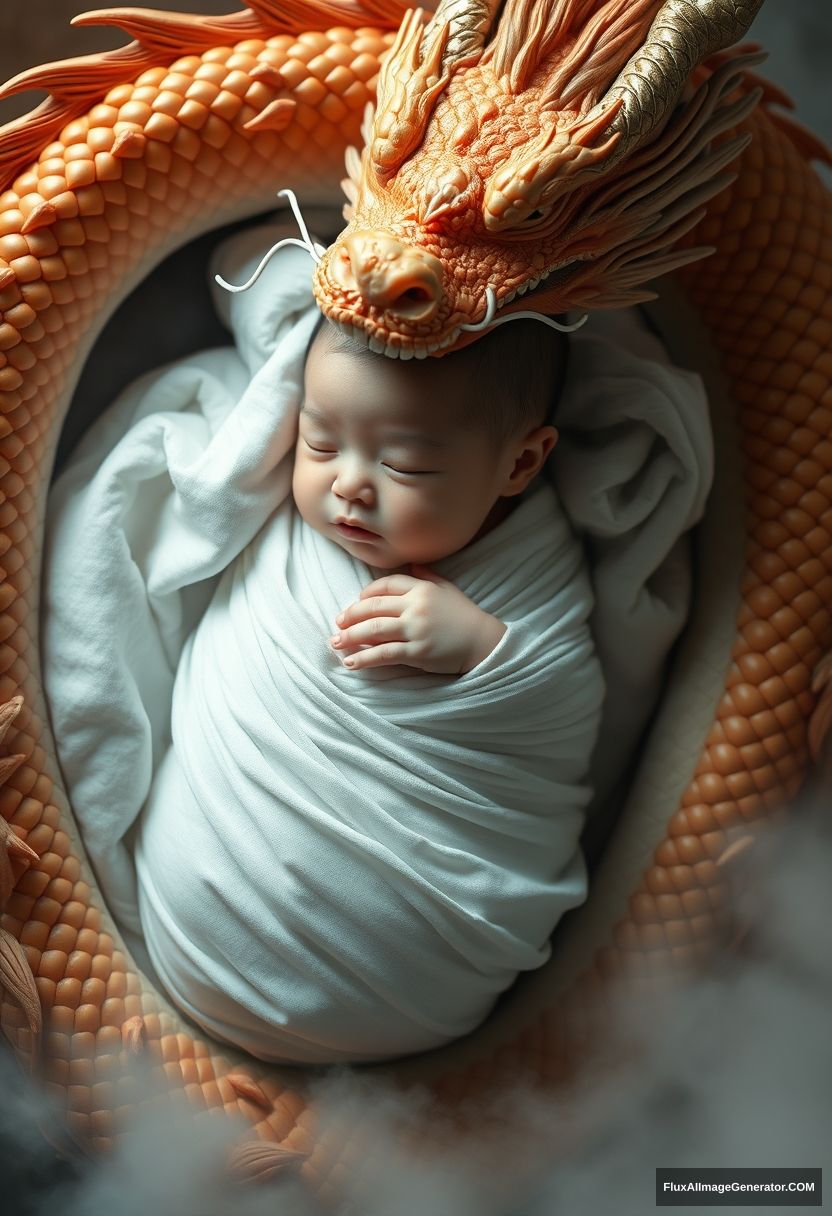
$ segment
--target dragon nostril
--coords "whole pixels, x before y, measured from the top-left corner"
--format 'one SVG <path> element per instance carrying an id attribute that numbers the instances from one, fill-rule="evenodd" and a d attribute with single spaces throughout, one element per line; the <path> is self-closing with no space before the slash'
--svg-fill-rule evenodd
<path id="1" fill-rule="evenodd" d="M 391 293 L 392 297 L 387 304 L 387 311 L 398 317 L 413 321 L 422 321 L 430 319 L 438 305 L 438 291 L 433 289 L 431 283 L 419 283 L 410 285 L 397 292 Z"/>
<path id="2" fill-rule="evenodd" d="M 396 303 L 419 303 L 431 300 L 431 294 L 423 287 L 411 287 L 400 295 Z"/>

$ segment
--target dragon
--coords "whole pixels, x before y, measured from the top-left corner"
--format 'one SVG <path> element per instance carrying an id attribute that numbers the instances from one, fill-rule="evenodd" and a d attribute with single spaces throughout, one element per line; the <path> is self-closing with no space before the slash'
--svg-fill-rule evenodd
<path id="1" fill-rule="evenodd" d="M 214 18 L 126 8 L 84 14 L 75 23 L 116 25 L 134 39 L 126 48 L 28 70 L 6 84 L 0 95 L 44 88 L 48 101 L 0 131 L 0 630 L 0 811 L 0 1024 L 20 1061 L 36 1070 L 64 1110 L 66 1131 L 80 1147 L 104 1152 L 119 1133 L 120 1114 L 137 1098 L 131 1060 L 142 1057 L 171 1098 L 184 1096 L 198 1109 L 243 1114 L 251 1130 L 233 1153 L 232 1169 L 253 1179 L 294 1167 L 319 1194 L 335 1194 L 337 1174 L 357 1151 L 338 1133 L 320 1131 L 303 1078 L 224 1051 L 183 1022 L 133 963 L 96 889 L 60 777 L 39 675 L 37 636 L 40 555 L 47 486 L 60 428 L 84 359 L 116 304 L 168 253 L 206 230 L 269 209 L 276 187 L 291 188 L 309 202 L 333 202 L 344 187 L 346 228 L 327 250 L 315 250 L 314 290 L 322 312 L 387 358 L 441 357 L 524 308 L 558 315 L 648 302 L 658 276 L 671 275 L 685 330 L 695 325 L 720 369 L 721 405 L 734 412 L 736 431 L 718 439 L 735 450 L 744 497 L 744 553 L 709 579 L 731 620 L 691 761 L 665 792 L 662 827 L 652 830 L 638 818 L 645 785 L 636 783 L 589 900 L 589 927 L 555 963 L 555 982 L 518 999 L 463 1043 L 386 1070 L 401 1086 L 424 1085 L 442 1113 L 521 1073 L 548 1087 L 570 1077 L 604 1031 L 615 994 L 704 963 L 732 929 L 727 909 L 732 870 L 751 841 L 791 803 L 823 747 L 830 719 L 826 654 L 832 641 L 832 353 L 832 207 L 810 160 L 829 157 L 816 138 L 778 110 L 788 99 L 752 71 L 761 58 L 754 47 L 735 49 L 763 0 L 504 0 L 443 0 L 434 13 L 405 9 L 395 0 L 251 0 L 241 11 Z M 662 767 L 661 722 L 644 763 Z"/>

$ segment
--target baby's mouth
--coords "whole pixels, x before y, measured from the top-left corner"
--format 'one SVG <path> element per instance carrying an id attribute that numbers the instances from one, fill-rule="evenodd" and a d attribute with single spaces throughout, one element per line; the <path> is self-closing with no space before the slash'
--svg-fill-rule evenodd
<path id="1" fill-rule="evenodd" d="M 340 519 L 335 521 L 335 526 L 341 534 L 349 537 L 355 540 L 378 540 L 380 535 L 360 525 Z"/>

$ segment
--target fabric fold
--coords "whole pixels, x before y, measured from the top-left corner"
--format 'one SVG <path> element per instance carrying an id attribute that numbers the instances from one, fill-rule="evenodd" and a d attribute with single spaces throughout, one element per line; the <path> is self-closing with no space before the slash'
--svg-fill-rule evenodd
<path id="1" fill-rule="evenodd" d="M 433 675 L 400 666 L 350 673 L 326 644 L 334 614 L 371 580 L 370 569 L 309 527 L 286 502 L 223 577 L 200 625 L 185 646 L 173 695 L 172 754 L 165 760 L 142 815 L 136 850 L 142 923 L 154 965 L 174 997 L 211 1033 L 221 1036 L 234 1026 L 233 1043 L 262 1058 L 314 1062 L 387 1058 L 451 1042 L 477 1025 L 518 972 L 545 962 L 554 921 L 585 897 L 585 879 L 578 843 L 590 790 L 585 778 L 604 693 L 587 621 L 593 600 L 579 547 L 550 487 L 541 483 L 496 530 L 436 567 L 509 627 L 498 650 L 465 677 Z"/>

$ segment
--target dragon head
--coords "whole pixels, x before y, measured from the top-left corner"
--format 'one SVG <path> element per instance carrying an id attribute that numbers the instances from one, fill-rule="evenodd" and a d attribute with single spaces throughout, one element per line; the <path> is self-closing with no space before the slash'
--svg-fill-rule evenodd
<path id="1" fill-rule="evenodd" d="M 759 99 L 759 90 L 738 90 L 744 68 L 762 58 L 754 55 L 716 56 L 706 71 L 702 59 L 729 46 L 744 33 L 763 0 L 505 0 L 498 20 L 499 0 L 444 0 L 431 18 L 420 9 L 408 11 L 379 75 L 376 107 L 364 116 L 364 151 L 347 150 L 347 227 L 320 259 L 313 284 L 323 314 L 362 337 L 373 350 L 398 358 L 436 356 L 463 345 L 508 314 L 530 306 L 542 313 L 621 306 L 652 298 L 644 282 L 710 252 L 706 247 L 673 248 L 702 217 L 705 203 L 731 180 L 730 166 L 749 136 L 718 138 L 739 124 Z"/>

